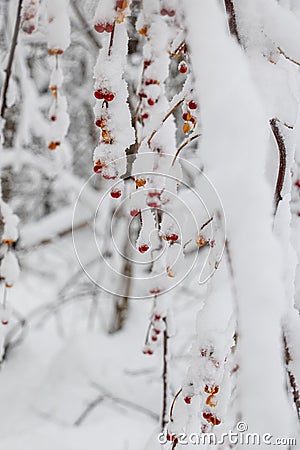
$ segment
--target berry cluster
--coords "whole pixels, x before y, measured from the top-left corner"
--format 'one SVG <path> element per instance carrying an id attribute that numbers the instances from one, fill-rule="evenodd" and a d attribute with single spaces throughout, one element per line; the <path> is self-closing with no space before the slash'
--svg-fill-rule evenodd
<path id="1" fill-rule="evenodd" d="M 101 20 L 96 18 L 95 20 L 94 27 L 95 31 L 99 33 L 107 32 L 108 33 L 113 33 L 115 25 L 115 23 L 122 23 L 124 20 L 126 15 L 125 10 L 127 9 L 128 5 L 128 1 L 126 0 L 117 0 L 114 7 L 111 11 L 111 16 L 110 20 L 104 21 Z M 97 14 L 99 12 L 97 9 Z"/>
<path id="2" fill-rule="evenodd" d="M 149 326 L 145 344 L 143 351 L 144 354 L 152 355 L 154 352 L 153 344 L 157 343 L 159 337 L 165 329 L 165 318 L 161 313 L 153 311 L 152 317 Z M 157 295 L 160 291 L 160 289 L 156 288 L 158 289 L 152 289 L 151 288 L 150 293 Z"/>
<path id="3" fill-rule="evenodd" d="M 185 105 L 184 110 L 182 116 L 184 123 L 182 130 L 184 134 L 189 134 L 196 127 L 197 123 L 197 119 L 192 114 L 192 112 L 196 110 L 198 106 L 196 102 L 192 100 L 191 100 Z"/>
<path id="4" fill-rule="evenodd" d="M 25 0 L 22 7 L 21 18 L 21 27 L 24 32 L 28 34 L 32 34 L 37 28 L 38 18 L 39 0 Z"/>

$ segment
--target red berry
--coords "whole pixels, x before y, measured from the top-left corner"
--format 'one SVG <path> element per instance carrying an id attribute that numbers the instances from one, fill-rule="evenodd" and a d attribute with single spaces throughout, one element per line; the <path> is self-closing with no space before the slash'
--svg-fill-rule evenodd
<path id="1" fill-rule="evenodd" d="M 117 178 L 117 177 L 116 175 L 104 174 L 103 177 L 104 179 L 109 180 L 113 180 Z"/>
<path id="2" fill-rule="evenodd" d="M 150 290 L 150 294 L 154 294 L 155 295 L 160 293 L 161 292 L 159 288 L 155 288 Z M 159 317 L 158 315 L 159 319 L 155 319 L 155 320 L 159 320 L 160 319 L 160 315 Z"/>
<path id="3" fill-rule="evenodd" d="M 104 95 L 102 91 L 98 89 L 98 91 L 97 89 L 94 93 L 95 98 L 99 99 L 100 100 L 104 98 Z"/>
<path id="4" fill-rule="evenodd" d="M 106 24 L 105 29 L 106 32 L 111 33 L 113 30 L 113 24 L 108 24 L 110 23 Z"/>
<path id="5" fill-rule="evenodd" d="M 214 386 L 213 390 L 214 394 L 217 394 L 219 391 L 219 386 Z"/>
<path id="6" fill-rule="evenodd" d="M 169 10 L 168 13 L 169 16 L 172 17 L 176 14 L 176 11 L 174 10 Z"/>
<path id="7" fill-rule="evenodd" d="M 140 253 L 144 253 L 148 251 L 149 250 L 149 246 L 146 244 L 144 244 L 140 246 L 139 247 L 138 249 Z"/>
<path id="8" fill-rule="evenodd" d="M 198 107 L 197 103 L 196 103 L 192 100 L 188 103 L 188 107 L 192 110 L 193 110 L 197 109 L 197 105 Z"/>
<path id="9" fill-rule="evenodd" d="M 93 171 L 94 169 L 94 172 L 98 174 L 101 173 L 102 169 L 102 167 L 98 165 L 95 165 Z"/>
<path id="10" fill-rule="evenodd" d="M 297 186 L 295 187 L 300 188 L 300 179 L 298 179 L 294 182 L 294 186 Z"/>
<path id="11" fill-rule="evenodd" d="M 101 119 L 97 119 L 95 122 L 95 125 L 100 128 L 101 126 L 101 122 L 102 124 Z"/>
<path id="12" fill-rule="evenodd" d="M 178 235 L 174 233 L 173 234 L 167 235 L 166 236 L 166 240 L 169 241 L 173 241 L 173 242 L 178 240 Z"/>
<path id="13" fill-rule="evenodd" d="M 162 8 L 160 12 L 162 16 L 164 16 L 168 15 L 168 11 L 164 8 L 163 9 Z"/>
<path id="14" fill-rule="evenodd" d="M 56 116 L 54 115 L 53 114 L 50 118 L 51 121 L 56 121 Z"/>
<path id="15" fill-rule="evenodd" d="M 120 190 L 119 189 L 115 189 L 111 191 L 110 194 L 112 198 L 119 198 L 122 194 Z"/>
<path id="16" fill-rule="evenodd" d="M 115 96 L 112 92 L 107 92 L 109 93 L 104 94 L 104 97 L 105 101 L 110 102 L 114 100 Z"/>
<path id="17" fill-rule="evenodd" d="M 136 209 L 134 209 L 130 211 L 130 215 L 133 217 L 137 216 L 138 214 L 139 216 L 140 210 Z"/>
<path id="18" fill-rule="evenodd" d="M 181 62 L 179 65 L 179 69 L 180 73 L 184 74 L 186 73 L 188 68 L 187 67 L 186 63 L 185 62 Z"/>
<path id="19" fill-rule="evenodd" d="M 152 341 L 156 342 L 158 338 L 156 337 L 158 336 L 154 335 L 151 337 Z"/>
<path id="20" fill-rule="evenodd" d="M 145 60 L 144 63 L 144 67 L 146 68 L 150 66 L 151 62 L 151 60 Z"/>
<path id="21" fill-rule="evenodd" d="M 212 413 L 208 412 L 203 412 L 203 418 L 207 420 L 208 422 L 212 417 Z"/>
<path id="22" fill-rule="evenodd" d="M 162 331 L 156 328 L 153 329 L 154 333 L 156 333 L 158 336 L 161 332 Z"/>
<path id="23" fill-rule="evenodd" d="M 151 107 L 152 106 L 156 103 L 155 102 L 154 100 L 150 98 L 149 100 L 148 98 L 148 103 Z"/>
<path id="24" fill-rule="evenodd" d="M 188 119 L 188 114 L 190 113 L 183 113 L 182 116 L 183 120 L 187 121 Z"/>
<path id="25" fill-rule="evenodd" d="M 9 321 L 4 319 L 0 322 L 4 325 L 6 325 L 10 322 Z"/>
<path id="26" fill-rule="evenodd" d="M 123 7 L 124 0 L 117 0 L 116 5 L 117 8 L 122 9 Z"/>
<path id="27" fill-rule="evenodd" d="M 297 216 L 300 217 L 300 212 L 299 213 L 298 211 Z"/>
<path id="28" fill-rule="evenodd" d="M 154 201 L 149 201 L 148 203 L 147 201 L 147 206 L 149 206 L 151 208 L 159 208 L 160 204 Z"/>
<path id="29" fill-rule="evenodd" d="M 103 33 L 105 30 L 105 26 L 103 24 L 99 23 L 98 23 L 94 25 L 95 32 L 96 30 L 99 33 Z"/>
<path id="30" fill-rule="evenodd" d="M 149 116 L 149 114 L 147 113 L 143 113 L 145 114 L 141 114 L 143 115 L 141 116 L 143 120 L 147 119 Z"/>
<path id="31" fill-rule="evenodd" d="M 147 98 L 147 94 L 143 92 L 139 92 L 138 95 L 140 98 Z"/>
<path id="32" fill-rule="evenodd" d="M 191 397 L 187 396 L 184 398 L 184 400 L 186 404 L 190 404 L 191 402 Z"/>
<path id="33" fill-rule="evenodd" d="M 161 316 L 157 314 L 154 315 L 154 320 L 160 320 L 161 318 Z"/>

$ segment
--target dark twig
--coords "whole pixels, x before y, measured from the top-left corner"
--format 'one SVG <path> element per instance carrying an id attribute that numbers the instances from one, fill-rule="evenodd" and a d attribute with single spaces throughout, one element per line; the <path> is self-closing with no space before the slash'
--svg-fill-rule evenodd
<path id="1" fill-rule="evenodd" d="M 286 59 L 295 64 L 298 66 L 300 66 L 300 62 L 299 62 L 296 60 L 295 60 L 287 55 L 280 47 L 277 47 L 278 50 L 280 54 L 286 58 Z"/>
<path id="2" fill-rule="evenodd" d="M 228 17 L 228 22 L 229 28 L 231 35 L 235 36 L 239 44 L 241 44 L 240 38 L 239 36 L 237 24 L 236 20 L 236 16 L 234 7 L 233 0 L 224 0 L 224 2 L 226 10 Z"/>
<path id="3" fill-rule="evenodd" d="M 164 318 L 165 328 L 163 335 L 163 404 L 162 408 L 161 425 L 163 431 L 168 421 L 167 418 L 167 404 L 168 382 L 168 335 L 166 318 Z"/>
<path id="4" fill-rule="evenodd" d="M 279 153 L 279 164 L 278 173 L 275 191 L 274 198 L 274 215 L 276 214 L 279 202 L 282 200 L 282 190 L 284 182 L 285 175 L 286 169 L 286 159 L 287 153 L 284 139 L 280 131 L 277 123 L 277 119 L 274 118 L 270 120 L 270 125 L 278 147 Z"/>
<path id="5" fill-rule="evenodd" d="M 196 139 L 202 135 L 200 134 L 195 134 L 182 143 L 178 149 L 177 150 L 174 157 L 172 162 L 172 166 L 173 166 L 178 156 L 182 149 L 186 147 L 189 144 Z"/>
<path id="6" fill-rule="evenodd" d="M 19 31 L 20 27 L 21 17 L 21 12 L 23 0 L 19 0 L 18 5 L 14 31 L 10 48 L 7 66 L 5 70 L 6 73 L 4 82 L 2 95 L 1 110 L 0 115 L 3 120 L 4 118 L 7 107 L 7 95 L 9 84 L 10 79 L 12 71 L 12 67 L 14 59 L 15 51 L 17 44 Z"/>
<path id="7" fill-rule="evenodd" d="M 213 216 L 209 219 L 201 226 L 200 231 L 204 229 L 207 225 L 213 221 Z"/>
<path id="8" fill-rule="evenodd" d="M 76 420 L 74 423 L 74 426 L 80 426 L 89 414 L 101 403 L 102 403 L 105 397 L 103 395 L 99 395 L 96 399 L 89 403 L 85 409 Z"/>
<path id="9" fill-rule="evenodd" d="M 149 147 L 153 138 L 156 134 L 161 128 L 166 121 L 173 113 L 184 101 L 184 99 L 182 99 L 176 103 L 167 113 L 164 117 L 162 121 L 160 126 L 157 129 L 153 130 L 147 142 Z"/>

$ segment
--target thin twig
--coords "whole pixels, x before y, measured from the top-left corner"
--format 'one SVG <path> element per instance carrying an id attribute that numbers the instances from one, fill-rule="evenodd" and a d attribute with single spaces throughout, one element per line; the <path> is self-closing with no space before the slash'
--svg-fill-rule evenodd
<path id="1" fill-rule="evenodd" d="M 280 54 L 286 58 L 286 59 L 295 64 L 298 66 L 300 66 L 300 62 L 299 62 L 296 60 L 295 60 L 287 55 L 280 47 L 277 47 L 278 50 Z"/>
<path id="2" fill-rule="evenodd" d="M 236 16 L 233 1 L 231 0 L 224 0 L 224 2 L 226 10 L 228 17 L 228 22 L 229 28 L 231 35 L 235 36 L 239 44 L 241 44 L 240 38 L 239 36 L 237 24 L 236 20 Z"/>
<path id="3" fill-rule="evenodd" d="M 97 383 L 93 382 L 92 381 L 91 385 L 102 392 L 103 397 L 104 397 L 118 404 L 129 407 L 130 408 L 151 417 L 153 420 L 158 421 L 159 419 L 159 415 L 150 410 L 129 400 L 113 396 L 112 394 L 103 387 Z"/>
<path id="4" fill-rule="evenodd" d="M 99 44 L 97 40 L 96 40 L 93 32 L 90 28 L 88 23 L 86 19 L 79 8 L 76 1 L 74 0 L 71 3 L 71 4 L 76 15 L 82 24 L 85 31 L 91 42 L 95 48 L 95 49 L 99 49 Z"/>
<path id="5" fill-rule="evenodd" d="M 209 219 L 201 226 L 200 231 L 204 229 L 209 223 L 213 221 L 213 216 Z"/>
<path id="6" fill-rule="evenodd" d="M 20 27 L 21 17 L 21 12 L 23 0 L 19 0 L 14 30 L 9 54 L 7 66 L 4 73 L 6 73 L 3 88 L 1 107 L 0 115 L 3 120 L 4 118 L 7 107 L 7 95 L 9 84 L 10 79 L 12 71 L 12 66 L 14 59 L 15 52 L 17 44 L 19 31 Z"/>
<path id="7" fill-rule="evenodd" d="M 278 118 L 274 118 L 274 120 L 277 120 L 275 121 L 283 125 L 287 128 L 290 129 L 294 129 L 294 126 L 290 125 L 287 123 L 282 121 Z"/>
<path id="8" fill-rule="evenodd" d="M 111 53 L 113 45 L 115 30 L 115 21 L 113 24 L 113 28 L 111 33 L 109 46 L 108 55 L 109 57 L 111 54 Z"/>
<path id="9" fill-rule="evenodd" d="M 168 335 L 166 318 L 164 318 L 165 327 L 163 335 L 163 403 L 161 421 L 161 428 L 163 431 L 168 421 L 167 418 L 167 404 L 168 382 Z"/>
<path id="10" fill-rule="evenodd" d="M 152 140 L 155 135 L 161 128 L 166 121 L 180 105 L 184 102 L 184 98 L 182 99 L 170 109 L 163 119 L 160 126 L 157 129 L 153 130 L 147 142 L 149 147 Z"/>
<path id="11" fill-rule="evenodd" d="M 278 127 L 277 120 L 274 118 L 270 120 L 270 125 L 278 147 L 279 153 L 279 164 L 277 180 L 275 189 L 274 200 L 274 217 L 276 214 L 279 202 L 282 200 L 282 191 L 285 177 L 286 169 L 286 161 L 287 153 L 284 139 Z"/>
<path id="12" fill-rule="evenodd" d="M 74 426 L 80 426 L 89 414 L 101 403 L 102 403 L 105 397 L 103 395 L 99 395 L 96 399 L 89 403 L 82 413 L 79 416 L 75 421 L 74 424 Z"/>
<path id="13" fill-rule="evenodd" d="M 174 157 L 172 162 L 172 166 L 173 166 L 178 156 L 182 149 L 188 145 L 189 144 L 196 139 L 202 135 L 200 134 L 195 134 L 182 143 L 178 149 L 177 150 Z"/>
<path id="14" fill-rule="evenodd" d="M 175 403 L 178 397 L 182 392 L 182 387 L 175 395 L 171 404 L 169 416 L 170 416 L 170 421 L 173 421 L 173 414 Z"/>

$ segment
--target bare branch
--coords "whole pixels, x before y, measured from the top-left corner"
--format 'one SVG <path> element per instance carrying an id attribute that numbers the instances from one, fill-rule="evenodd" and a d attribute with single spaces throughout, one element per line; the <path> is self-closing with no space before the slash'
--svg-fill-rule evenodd
<path id="1" fill-rule="evenodd" d="M 237 24 L 236 20 L 236 16 L 234 6 L 233 0 L 224 0 L 224 2 L 226 10 L 228 17 L 228 22 L 229 28 L 231 35 L 235 36 L 239 44 L 241 44 L 241 41 L 239 36 Z"/>
<path id="2" fill-rule="evenodd" d="M 7 106 L 7 95 L 9 84 L 10 79 L 12 71 L 12 67 L 14 59 L 15 52 L 17 44 L 19 31 L 20 27 L 21 17 L 21 11 L 23 0 L 19 0 L 18 5 L 14 31 L 11 44 L 8 60 L 7 66 L 5 70 L 6 73 L 3 87 L 1 107 L 0 115 L 2 119 L 4 119 Z"/>
<path id="3" fill-rule="evenodd" d="M 274 118 L 270 120 L 270 125 L 278 147 L 279 153 L 279 164 L 278 173 L 275 191 L 274 198 L 274 215 L 276 214 L 279 202 L 282 200 L 282 190 L 284 182 L 286 170 L 286 159 L 287 153 L 284 139 L 278 127 L 277 120 Z"/>

